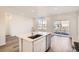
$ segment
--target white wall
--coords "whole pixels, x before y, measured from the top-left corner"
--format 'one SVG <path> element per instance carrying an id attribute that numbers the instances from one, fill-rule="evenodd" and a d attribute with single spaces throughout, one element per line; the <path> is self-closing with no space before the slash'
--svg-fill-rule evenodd
<path id="1" fill-rule="evenodd" d="M 10 19 L 10 15 L 6 12 L 5 14 L 6 24 L 6 35 L 10 35 L 10 28 L 8 27 L 10 27 L 9 23 Z"/>
<path id="2" fill-rule="evenodd" d="M 9 16 L 9 28 L 8 26 L 9 30 L 8 28 L 9 32 L 9 34 L 13 36 L 14 36 L 26 33 L 31 32 L 31 29 L 33 25 L 32 23 L 33 23 L 31 18 L 28 18 L 24 16 L 18 14 L 14 14 L 10 13 Z M 7 32 L 8 32 L 8 31 L 7 31 Z"/>
<path id="3" fill-rule="evenodd" d="M 78 25 L 78 38 L 77 42 L 79 42 L 79 11 L 78 13 L 78 23 L 77 21 Z"/>
<path id="4" fill-rule="evenodd" d="M 2 11 L 0 11 L 0 46 L 4 45 L 5 43 L 6 45 L 5 35 L 6 23 L 5 17 L 5 13 Z"/>

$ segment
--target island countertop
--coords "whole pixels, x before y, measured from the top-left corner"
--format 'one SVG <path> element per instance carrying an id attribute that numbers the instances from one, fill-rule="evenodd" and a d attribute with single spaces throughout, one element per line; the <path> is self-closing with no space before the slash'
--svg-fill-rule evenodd
<path id="1" fill-rule="evenodd" d="M 37 34 L 43 35 L 39 37 L 34 39 L 29 38 L 27 37 L 32 36 L 32 35 L 33 34 L 29 33 L 18 35 L 16 36 L 19 37 L 21 39 L 23 39 L 31 42 L 34 41 L 35 41 L 51 33 L 48 32 L 34 32 L 33 36 L 34 35 Z"/>

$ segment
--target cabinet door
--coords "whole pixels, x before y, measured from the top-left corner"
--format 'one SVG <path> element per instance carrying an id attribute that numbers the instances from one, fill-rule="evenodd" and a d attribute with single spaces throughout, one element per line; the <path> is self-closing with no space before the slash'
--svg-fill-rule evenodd
<path id="1" fill-rule="evenodd" d="M 46 51 L 46 37 L 43 37 L 38 40 L 34 42 L 34 52 L 42 52 Z"/>
<path id="2" fill-rule="evenodd" d="M 22 48 L 23 52 L 32 52 L 32 42 L 28 42 L 30 41 L 23 40 L 23 41 L 22 45 L 23 43 L 22 47 L 23 49 Z"/>

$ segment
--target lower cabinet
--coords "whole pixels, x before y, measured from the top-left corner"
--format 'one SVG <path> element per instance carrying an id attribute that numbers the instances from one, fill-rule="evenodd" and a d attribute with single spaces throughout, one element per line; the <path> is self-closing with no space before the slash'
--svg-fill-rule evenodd
<path id="1" fill-rule="evenodd" d="M 46 37 L 43 37 L 38 40 L 34 42 L 34 52 L 42 52 L 46 51 Z"/>
<path id="2" fill-rule="evenodd" d="M 19 39 L 19 51 L 22 52 L 42 52 L 46 51 L 46 36 L 42 37 L 37 39 L 38 40 L 32 41 L 28 41 L 23 39 Z"/>
<path id="3" fill-rule="evenodd" d="M 32 48 L 32 42 L 26 41 L 28 40 L 20 39 L 19 40 L 19 52 L 32 52 L 33 51 Z"/>
<path id="4" fill-rule="evenodd" d="M 32 42 L 26 41 L 27 40 L 23 40 L 23 48 L 22 46 L 23 50 L 22 48 L 23 52 L 32 52 L 33 50 L 33 49 L 32 45 L 33 47 Z"/>

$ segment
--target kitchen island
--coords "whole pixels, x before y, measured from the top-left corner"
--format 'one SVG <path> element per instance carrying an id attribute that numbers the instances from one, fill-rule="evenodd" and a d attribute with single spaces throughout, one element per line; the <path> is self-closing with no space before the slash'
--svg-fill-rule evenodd
<path id="1" fill-rule="evenodd" d="M 51 37 L 50 33 L 46 32 L 34 32 L 34 34 L 33 35 L 30 33 L 25 34 L 21 35 L 18 35 L 19 39 L 19 51 L 22 52 L 45 52 L 46 51 L 50 48 L 51 44 L 50 46 L 51 42 Z M 39 35 L 37 34 L 41 35 L 39 37 L 35 38 L 31 37 L 31 36 Z"/>

